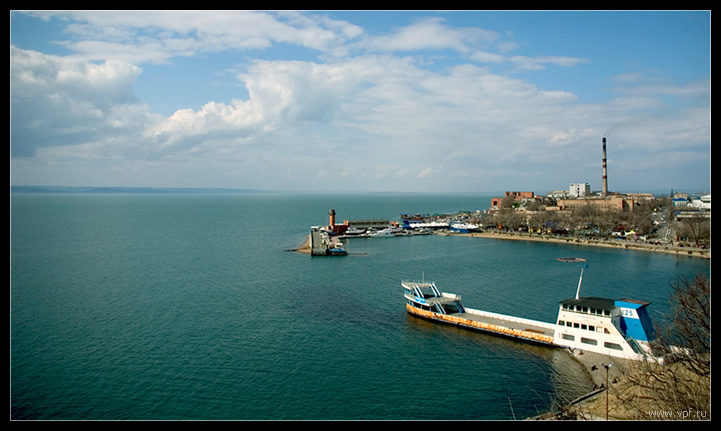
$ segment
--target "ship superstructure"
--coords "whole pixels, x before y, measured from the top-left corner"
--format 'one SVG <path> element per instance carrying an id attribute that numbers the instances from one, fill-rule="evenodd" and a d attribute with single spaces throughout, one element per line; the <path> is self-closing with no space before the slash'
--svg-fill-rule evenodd
<path id="1" fill-rule="evenodd" d="M 613 300 L 613 299 L 590 297 L 582 297 L 561 301 L 557 321 L 557 326 L 554 338 L 554 344 L 565 347 L 590 351 L 628 359 L 641 359 L 652 354 L 650 343 L 656 335 L 646 308 L 651 303 L 632 299 Z"/>

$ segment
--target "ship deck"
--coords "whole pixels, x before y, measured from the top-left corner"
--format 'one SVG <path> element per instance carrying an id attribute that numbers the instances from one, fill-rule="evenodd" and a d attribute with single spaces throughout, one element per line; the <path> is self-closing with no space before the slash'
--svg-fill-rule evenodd
<path id="1" fill-rule="evenodd" d="M 447 315 L 429 312 L 409 306 L 407 308 L 409 312 L 424 317 L 447 322 L 453 324 L 511 337 L 545 344 L 554 345 L 553 341 L 555 330 L 555 325 L 549 323 L 471 309 L 465 308 L 466 312 Z"/>
<path id="2" fill-rule="evenodd" d="M 467 319 L 513 330 L 528 331 L 534 333 L 553 337 L 556 329 L 543 322 L 537 322 L 527 319 L 515 318 L 511 318 L 508 316 L 492 316 L 487 313 L 483 315 L 467 312 L 454 315 L 464 319 Z"/>

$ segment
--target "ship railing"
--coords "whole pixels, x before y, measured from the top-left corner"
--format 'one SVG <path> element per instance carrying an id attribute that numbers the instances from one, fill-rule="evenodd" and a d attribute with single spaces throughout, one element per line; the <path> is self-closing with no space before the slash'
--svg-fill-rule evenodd
<path id="1" fill-rule="evenodd" d="M 431 287 L 429 286 L 434 285 L 434 283 L 427 281 L 422 281 L 406 280 L 402 280 L 401 284 L 403 285 L 418 286 Z"/>
<path id="2" fill-rule="evenodd" d="M 416 295 L 415 294 L 414 299 L 422 299 L 422 302 L 426 304 L 431 306 L 437 304 L 445 304 L 454 302 L 460 300 L 460 298 L 456 296 L 451 296 L 431 297 L 421 298 Z"/>

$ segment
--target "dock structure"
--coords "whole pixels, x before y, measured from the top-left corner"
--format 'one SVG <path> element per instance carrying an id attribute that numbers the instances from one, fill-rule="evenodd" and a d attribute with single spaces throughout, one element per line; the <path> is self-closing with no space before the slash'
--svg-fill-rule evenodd
<path id="1" fill-rule="evenodd" d="M 311 256 L 343 256 L 348 254 L 341 243 L 331 238 L 326 231 L 319 227 L 313 226 L 309 235 L 309 247 Z"/>
<path id="2" fill-rule="evenodd" d="M 326 255 L 327 246 L 325 246 L 321 231 L 317 229 L 312 229 L 310 233 L 310 243 L 311 255 L 315 256 L 322 255 Z"/>

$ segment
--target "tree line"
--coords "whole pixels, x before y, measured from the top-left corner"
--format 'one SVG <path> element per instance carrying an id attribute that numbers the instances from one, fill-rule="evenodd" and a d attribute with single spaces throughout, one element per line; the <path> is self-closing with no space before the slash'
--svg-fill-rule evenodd
<path id="1" fill-rule="evenodd" d="M 555 201 L 549 198 L 531 201 L 525 204 L 514 203 L 512 195 L 502 201 L 500 209 L 489 214 L 481 221 L 487 228 L 518 232 L 527 232 L 536 234 L 581 237 L 592 239 L 607 239 L 618 237 L 619 232 L 627 233 L 632 230 L 637 237 L 649 241 L 686 241 L 689 245 L 704 246 L 710 245 L 710 218 L 703 212 L 689 212 L 680 217 L 677 209 L 673 207 L 671 198 L 656 198 L 636 204 L 632 210 L 612 210 L 602 209 L 592 205 L 584 205 L 561 211 L 547 211 L 546 207 L 555 205 Z M 667 235 L 667 229 L 672 230 Z"/>

